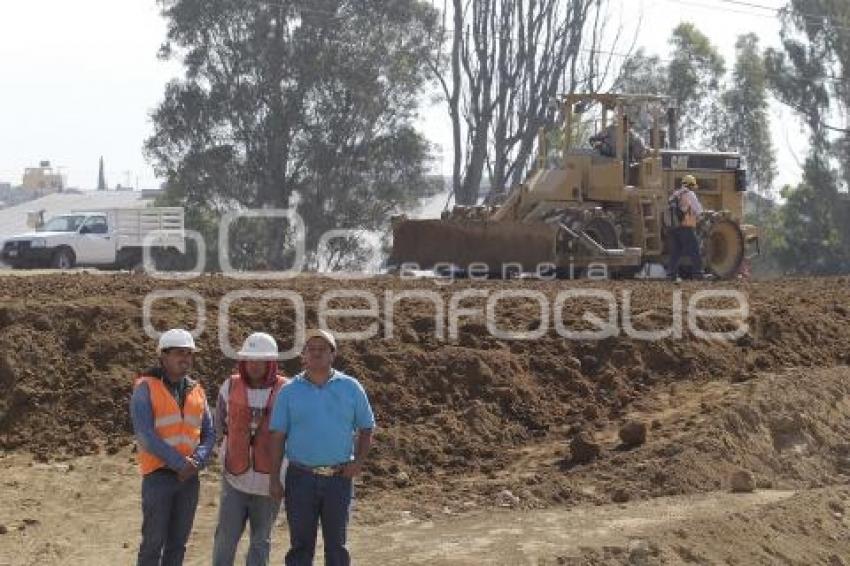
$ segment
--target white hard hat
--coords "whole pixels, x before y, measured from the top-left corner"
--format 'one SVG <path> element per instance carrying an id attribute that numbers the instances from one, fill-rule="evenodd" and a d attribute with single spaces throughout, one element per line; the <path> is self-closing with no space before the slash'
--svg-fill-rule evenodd
<path id="1" fill-rule="evenodd" d="M 274 338 L 266 333 L 258 332 L 250 335 L 243 344 L 241 351 L 238 352 L 238 358 L 246 360 L 276 360 L 278 356 L 278 347 Z"/>
<path id="2" fill-rule="evenodd" d="M 320 329 L 311 329 L 306 331 L 306 341 L 308 341 L 312 338 L 320 338 L 327 342 L 331 347 L 335 351 L 337 347 L 336 341 L 334 337 L 329 331 Z"/>
<path id="3" fill-rule="evenodd" d="M 172 348 L 187 348 L 195 351 L 197 350 L 192 334 L 183 329 L 172 329 L 161 334 L 158 344 L 158 352 Z"/>

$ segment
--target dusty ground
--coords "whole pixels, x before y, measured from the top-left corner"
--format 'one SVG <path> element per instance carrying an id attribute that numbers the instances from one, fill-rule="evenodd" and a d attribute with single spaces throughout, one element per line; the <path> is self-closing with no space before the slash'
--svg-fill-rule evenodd
<path id="1" fill-rule="evenodd" d="M 850 504 L 850 369 L 850 285 L 845 278 L 672 286 L 654 282 L 520 283 L 552 301 L 559 290 L 598 288 L 614 293 L 623 312 L 623 291 L 631 291 L 635 322 L 645 329 L 665 327 L 673 319 L 673 292 L 682 290 L 685 305 L 696 290 L 735 289 L 746 295 L 750 311 L 745 320 L 706 321 L 704 329 L 729 330 L 746 321 L 750 332 L 733 342 L 709 342 L 686 334 L 650 342 L 621 336 L 598 342 L 567 340 L 550 331 L 534 341 L 501 340 L 491 336 L 482 320 L 461 318 L 458 341 L 438 339 L 433 307 L 405 300 L 395 307 L 393 338 L 381 319 L 378 337 L 341 346 L 339 365 L 363 380 L 381 423 L 374 455 L 360 483 L 351 544 L 364 564 L 610 563 L 850 564 L 850 537 L 844 508 Z M 169 284 L 144 277 L 74 275 L 0 278 L 0 523 L 0 564 L 129 564 L 138 534 L 138 479 L 133 467 L 126 405 L 134 373 L 152 362 L 152 342 L 142 331 L 142 302 L 152 290 L 187 289 L 205 297 L 208 317 L 196 369 L 212 397 L 231 366 L 219 349 L 218 304 L 226 292 L 242 289 L 285 289 L 303 297 L 308 324 L 315 323 L 320 296 L 327 290 L 353 288 L 376 293 L 383 318 L 385 291 L 431 290 L 448 303 L 459 290 L 516 290 L 518 283 L 403 281 L 385 278 L 348 284 L 307 278 L 275 283 L 247 283 L 217 277 Z M 291 346 L 296 315 L 286 302 L 243 300 L 234 306 L 230 340 L 236 345 L 252 329 L 270 330 L 286 349 Z M 217 469 L 207 471 L 190 563 L 207 564 L 216 508 Z M 544 323 L 532 302 L 504 300 L 495 313 L 500 327 L 532 331 Z M 194 324 L 194 306 L 167 300 L 152 311 L 157 328 Z M 729 475 L 740 468 L 751 471 L 758 489 L 752 494 L 729 494 Z M 632 420 L 646 424 L 647 440 L 628 447 L 617 437 L 621 425 Z M 566 304 L 562 319 L 569 328 L 580 328 L 584 309 L 574 302 Z M 350 331 L 369 322 L 331 318 L 331 327 Z M 286 548 L 281 528 L 274 552 Z M 462 303 L 483 307 L 484 299 Z"/>
<path id="2" fill-rule="evenodd" d="M 402 505 L 375 522 L 361 520 L 370 502 L 359 501 L 351 534 L 351 549 L 360 564 L 583 564 L 642 563 L 819 564 L 841 564 L 836 558 L 850 554 L 850 538 L 844 510 L 850 503 L 850 487 L 804 490 L 761 490 L 753 494 L 709 493 L 685 496 L 661 497 L 642 502 L 619 505 L 555 507 L 544 510 L 518 511 L 504 509 L 418 519 Z M 126 459 L 118 457 L 77 459 L 69 471 L 65 465 L 29 464 L 17 455 L 0 461 L 4 479 L 1 499 L 8 531 L 0 541 L 0 565 L 82 564 L 105 566 L 132 563 L 139 525 L 137 477 Z M 216 514 L 217 486 L 213 474 L 207 474 L 186 564 L 208 564 Z M 280 565 L 286 546 L 285 524 L 281 523 L 274 533 L 273 560 Z M 18 483 L 17 493 L 9 485 Z"/>

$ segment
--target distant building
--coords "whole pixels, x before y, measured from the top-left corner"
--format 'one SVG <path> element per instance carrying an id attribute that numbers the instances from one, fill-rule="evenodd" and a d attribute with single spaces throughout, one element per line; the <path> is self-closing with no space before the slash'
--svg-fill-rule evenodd
<path id="1" fill-rule="evenodd" d="M 22 187 L 26 190 L 37 192 L 44 194 L 55 192 L 62 192 L 64 185 L 62 176 L 52 168 L 49 161 L 41 161 L 38 167 L 26 168 L 23 177 Z"/>
<path id="2" fill-rule="evenodd" d="M 164 194 L 165 190 L 161 188 L 159 189 L 142 189 L 141 191 L 142 199 L 155 199 Z"/>
<path id="3" fill-rule="evenodd" d="M 104 161 L 101 155 L 99 163 L 99 170 L 97 190 L 100 191 L 104 191 L 108 190 L 108 188 L 105 176 L 104 167 Z"/>

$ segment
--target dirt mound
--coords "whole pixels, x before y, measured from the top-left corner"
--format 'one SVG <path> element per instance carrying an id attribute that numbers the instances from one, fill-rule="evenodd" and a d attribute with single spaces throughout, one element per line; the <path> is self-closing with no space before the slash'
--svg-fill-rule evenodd
<path id="1" fill-rule="evenodd" d="M 734 504 L 742 500 L 742 496 L 723 502 L 729 515 L 697 518 L 683 517 L 647 536 L 634 536 L 626 543 L 610 544 L 600 549 L 586 549 L 582 552 L 558 556 L 552 563 L 578 566 L 656 564 L 820 564 L 832 566 L 847 565 L 850 554 L 850 540 L 847 536 L 846 506 L 850 503 L 850 491 L 845 486 L 801 492 L 788 498 L 743 510 L 734 508 Z"/>
<path id="2" fill-rule="evenodd" d="M 745 384 L 708 383 L 671 386 L 668 391 L 653 398 L 640 415 L 655 422 L 652 436 L 645 446 L 625 451 L 617 442 L 614 431 L 610 426 L 595 431 L 603 446 L 602 455 L 594 464 L 571 469 L 571 480 L 580 485 L 589 484 L 595 487 L 592 496 L 602 501 L 617 489 L 626 489 L 637 498 L 731 489 L 730 478 L 742 469 L 751 472 L 756 487 L 790 489 L 821 487 L 846 482 L 850 476 L 850 462 L 846 457 L 850 449 L 847 439 L 850 427 L 850 370 L 844 368 L 818 370 L 787 370 L 775 375 L 765 374 Z"/>
<path id="3" fill-rule="evenodd" d="M 253 329 L 271 332 L 285 349 L 293 346 L 298 314 L 289 300 L 244 298 L 233 303 L 227 337 L 217 321 L 225 294 L 240 290 L 289 292 L 303 300 L 306 324 L 315 325 L 326 292 L 348 290 L 372 293 L 378 305 L 379 320 L 336 317 L 327 321 L 337 332 L 363 329 L 375 322 L 377 335 L 366 341 L 342 341 L 337 365 L 364 381 L 380 422 L 375 451 L 364 478 L 364 493 L 374 497 L 387 488 L 403 489 L 408 496 L 485 504 L 507 488 L 527 506 L 576 499 L 606 499 L 618 487 L 636 495 L 696 491 L 729 476 L 712 457 L 752 470 L 767 480 L 829 481 L 831 472 L 802 458 L 829 435 L 827 424 L 800 409 L 802 396 L 812 394 L 810 385 L 783 384 L 784 405 L 741 403 L 726 406 L 723 398 L 671 421 L 664 415 L 642 419 L 651 424 L 646 444 L 636 448 L 606 449 L 598 460 L 588 465 L 565 463 L 571 438 L 586 433 L 616 447 L 618 427 L 631 417 L 652 414 L 666 397 L 685 407 L 699 394 L 690 387 L 737 382 L 735 396 L 762 389 L 763 373 L 790 367 L 827 368 L 848 362 L 850 285 L 842 278 L 727 284 L 748 299 L 747 319 L 704 320 L 703 330 L 729 331 L 746 321 L 750 331 L 733 342 L 698 339 L 688 324 L 685 309 L 696 291 L 717 289 L 709 284 L 672 285 L 643 282 L 456 282 L 450 285 L 384 278 L 345 283 L 306 277 L 275 283 L 243 282 L 213 276 L 178 284 L 133 276 L 60 275 L 39 277 L 0 277 L 0 448 L 26 449 L 43 458 L 105 450 L 113 452 L 132 442 L 127 406 L 134 374 L 154 361 L 153 342 L 143 331 L 143 303 L 150 292 L 171 289 L 189 291 L 205 299 L 206 321 L 195 369 L 212 398 L 234 364 L 221 352 L 220 339 L 236 345 Z M 558 301 L 558 293 L 595 290 L 616 298 L 614 320 L 622 330 L 629 304 L 633 326 L 642 330 L 662 329 L 683 316 L 684 336 L 649 340 L 620 335 L 598 340 L 567 339 L 556 332 L 558 325 L 574 331 L 600 328 L 585 316 L 587 309 L 604 319 L 610 314 L 604 299 Z M 151 319 L 158 330 L 177 325 L 195 326 L 196 304 L 162 299 L 153 306 Z M 839 411 L 827 403 L 846 392 L 840 383 L 829 379 L 815 390 L 825 415 Z M 547 316 L 535 299 L 502 296 L 487 319 L 487 297 L 521 288 L 536 295 L 554 314 Z M 480 310 L 480 316 L 462 316 L 457 322 L 457 339 L 450 339 L 454 319 L 433 302 Z M 394 315 L 388 319 L 387 293 L 431 292 L 421 300 L 401 299 L 391 304 Z M 532 340 L 514 340 L 493 335 L 497 333 L 546 331 Z M 676 463 L 688 460 L 705 468 L 704 474 L 678 473 Z M 334 306 L 368 308 L 362 299 L 333 299 Z M 289 373 L 297 372 L 297 359 L 284 364 Z M 627 466 L 627 481 L 617 480 L 621 466 Z M 595 473 L 592 487 L 580 484 Z M 683 307 L 677 308 L 676 293 L 681 291 Z"/>

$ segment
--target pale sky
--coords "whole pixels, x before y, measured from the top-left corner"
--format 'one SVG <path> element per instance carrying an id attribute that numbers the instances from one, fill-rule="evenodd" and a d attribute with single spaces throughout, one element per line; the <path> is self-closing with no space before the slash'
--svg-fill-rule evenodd
<path id="1" fill-rule="evenodd" d="M 0 140 L 0 180 L 20 184 L 24 167 L 37 165 L 44 158 L 61 167 L 69 186 L 86 189 L 96 187 L 99 157 L 103 156 L 109 185 L 126 184 L 127 170 L 133 185 L 137 175 L 142 188 L 154 188 L 159 185 L 142 154 L 142 142 L 152 132 L 148 114 L 161 98 L 168 79 L 179 72 L 179 67 L 160 62 L 155 55 L 165 36 L 165 25 L 153 0 L 1 0 L 0 5 L 0 62 L 0 122 L 2 129 Z"/>
<path id="2" fill-rule="evenodd" d="M 143 188 L 157 188 L 159 181 L 142 155 L 142 144 L 152 131 L 149 115 L 161 99 L 166 81 L 181 74 L 179 64 L 160 62 L 155 55 L 165 36 L 165 24 L 154 0 L 29 0 L 23 1 L 1 0 L 0 5 L 0 126 L 0 182 L 20 183 L 24 168 L 47 158 L 67 176 L 68 186 L 88 189 L 96 187 L 99 157 L 104 156 L 108 184 L 137 184 Z M 758 32 L 764 46 L 778 45 L 778 24 L 770 11 L 719 0 L 611 0 L 613 14 L 622 16 L 624 28 L 623 38 L 615 50 L 625 52 L 632 41 L 638 14 L 643 14 L 636 44 L 664 57 L 668 54 L 666 42 L 671 30 L 681 21 L 691 21 L 719 47 L 731 69 L 734 59 L 734 44 L 738 34 Z M 805 155 L 805 134 L 798 121 L 787 112 L 774 121 L 774 136 L 781 168 L 779 183 L 795 183 L 800 176 L 795 160 Z M 421 124 L 427 136 L 450 154 L 449 123 L 441 107 L 423 109 Z M 778 8 L 786 2 L 778 0 L 759 0 L 753 4 Z M 445 175 L 451 170 L 447 158 L 440 165 Z"/>

